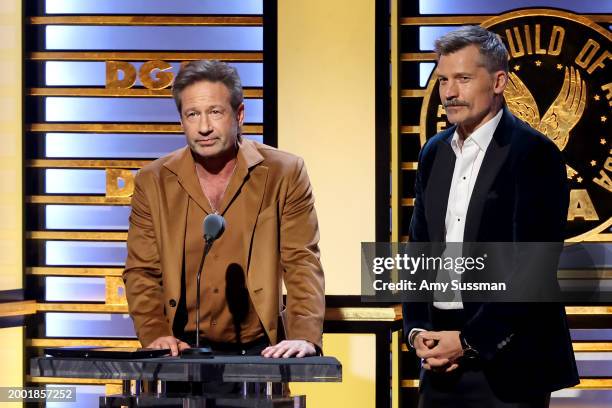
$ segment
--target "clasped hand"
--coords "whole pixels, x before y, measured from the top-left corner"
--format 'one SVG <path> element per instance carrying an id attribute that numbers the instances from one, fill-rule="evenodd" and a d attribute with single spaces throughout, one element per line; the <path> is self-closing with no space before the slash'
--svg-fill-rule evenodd
<path id="1" fill-rule="evenodd" d="M 417 354 L 423 361 L 422 366 L 424 369 L 439 372 L 450 372 L 459 367 L 458 361 L 463 355 L 463 348 L 459 336 L 459 331 L 421 331 L 413 338 L 413 344 Z"/>

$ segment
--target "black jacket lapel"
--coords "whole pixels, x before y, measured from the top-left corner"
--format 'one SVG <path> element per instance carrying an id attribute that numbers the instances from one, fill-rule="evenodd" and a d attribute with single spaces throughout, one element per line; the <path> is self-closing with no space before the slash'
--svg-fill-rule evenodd
<path id="1" fill-rule="evenodd" d="M 492 185 L 507 157 L 510 149 L 510 140 L 514 126 L 514 118 L 506 107 L 486 152 L 471 196 L 466 219 L 466 224 L 464 232 L 464 242 L 474 242 L 478 241 L 478 233 L 480 226 L 484 204 Z"/>
<path id="2" fill-rule="evenodd" d="M 426 198 L 425 207 L 426 218 L 428 221 L 428 230 L 430 241 L 435 242 L 441 242 L 445 240 L 445 219 L 449 194 L 454 168 L 456 157 L 449 143 L 449 139 L 454 134 L 451 130 L 448 137 L 437 142 L 437 146 L 436 153 L 425 191 Z"/>

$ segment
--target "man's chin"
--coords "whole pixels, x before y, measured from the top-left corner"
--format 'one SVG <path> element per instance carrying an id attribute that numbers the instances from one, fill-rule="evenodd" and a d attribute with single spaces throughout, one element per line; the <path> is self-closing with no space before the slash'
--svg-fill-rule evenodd
<path id="1" fill-rule="evenodd" d="M 461 117 L 458 115 L 447 115 L 447 119 L 450 124 L 453 125 L 461 125 L 465 119 L 466 118 Z"/>
<path id="2" fill-rule="evenodd" d="M 197 145 L 194 146 L 190 146 L 192 153 L 196 156 L 203 159 L 213 159 L 221 156 L 220 148 L 214 146 L 208 147 L 204 147 Z"/>

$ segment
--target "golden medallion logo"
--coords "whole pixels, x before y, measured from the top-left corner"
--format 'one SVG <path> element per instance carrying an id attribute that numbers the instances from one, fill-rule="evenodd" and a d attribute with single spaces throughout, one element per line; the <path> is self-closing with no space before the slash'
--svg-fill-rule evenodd
<path id="1" fill-rule="evenodd" d="M 485 21 L 482 25 L 500 36 L 509 51 L 509 80 L 505 95 L 508 107 L 514 114 L 551 139 L 563 153 L 567 164 L 567 175 L 571 190 L 568 216 L 567 239 L 571 241 L 612 240 L 612 152 L 610 127 L 612 100 L 611 57 L 610 46 L 612 39 L 611 33 L 587 18 L 558 10 L 532 9 L 505 14 Z M 437 89 L 437 79 L 433 75 L 428 85 L 421 112 L 421 144 L 441 130 L 449 126 Z"/>

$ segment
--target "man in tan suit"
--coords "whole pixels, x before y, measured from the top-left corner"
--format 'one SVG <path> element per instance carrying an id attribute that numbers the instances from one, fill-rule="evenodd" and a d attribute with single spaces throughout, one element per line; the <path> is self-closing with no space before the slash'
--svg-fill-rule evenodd
<path id="1" fill-rule="evenodd" d="M 213 246 L 207 257 L 201 282 L 200 331 L 203 341 L 215 351 L 243 354 L 261 354 L 266 357 L 300 357 L 317 354 L 322 348 L 322 327 L 325 307 L 323 271 L 319 259 L 318 226 L 311 186 L 301 158 L 240 137 L 244 116 L 243 94 L 240 80 L 235 69 L 220 61 L 194 61 L 183 67 L 175 79 L 173 92 L 188 145 L 142 168 L 136 177 L 128 237 L 128 255 L 123 276 L 130 312 L 139 340 L 146 348 L 169 348 L 174 356 L 194 342 L 195 322 L 196 276 L 204 246 L 202 224 L 205 216 L 214 213 L 222 215 L 226 222 L 225 231 Z M 286 306 L 282 297 L 282 280 L 287 288 Z"/>

